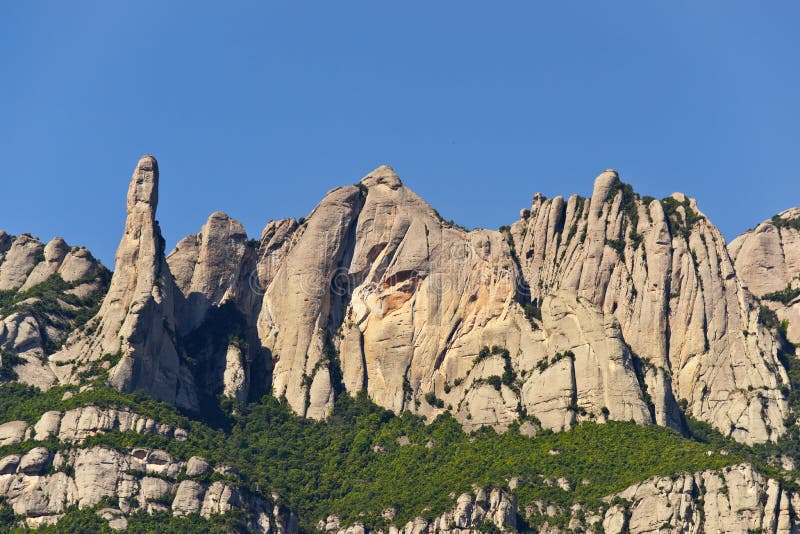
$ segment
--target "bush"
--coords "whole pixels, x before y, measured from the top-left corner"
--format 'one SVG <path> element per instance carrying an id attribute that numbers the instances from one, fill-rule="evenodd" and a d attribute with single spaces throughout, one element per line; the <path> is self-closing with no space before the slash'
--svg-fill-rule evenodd
<path id="1" fill-rule="evenodd" d="M 764 300 L 776 301 L 786 305 L 788 304 L 800 295 L 800 287 L 796 288 L 792 288 L 790 283 L 787 287 L 782 290 L 777 291 L 765 294 L 761 297 Z"/>
<path id="2" fill-rule="evenodd" d="M 402 524 L 419 515 L 432 518 L 454 505 L 450 495 L 471 491 L 473 483 L 483 487 L 502 486 L 513 476 L 527 482 L 514 490 L 521 508 L 540 498 L 567 508 L 574 503 L 599 504 L 599 499 L 652 476 L 715 468 L 742 461 L 738 454 L 705 456 L 708 446 L 684 438 L 672 430 L 655 426 L 639 426 L 630 422 L 584 423 L 570 431 L 557 434 L 541 431 L 533 440 L 512 429 L 500 435 L 488 427 L 468 435 L 448 412 L 430 422 L 407 412 L 398 416 L 373 404 L 363 392 L 354 398 L 344 393 L 338 396 L 329 420 L 317 422 L 294 415 L 286 404 L 268 394 L 257 403 L 242 406 L 219 428 L 212 428 L 195 414 L 190 418 L 173 407 L 140 394 L 123 394 L 105 387 L 82 393 L 62 402 L 63 387 L 44 392 L 14 383 L 0 386 L 0 415 L 34 421 L 45 411 L 89 404 L 125 407 L 159 421 L 189 429 L 189 440 L 183 443 L 158 436 L 114 432 L 93 436 L 80 446 L 107 445 L 116 448 L 139 446 L 161 448 L 182 459 L 198 454 L 215 463 L 224 462 L 240 471 L 244 486 L 265 496 L 276 490 L 286 508 L 299 514 L 302 530 L 313 531 L 318 520 L 330 513 L 340 514 L 344 525 L 362 521 L 368 528 L 382 525 L 381 510 L 392 506 L 397 509 L 396 523 Z M 217 518 L 205 523 L 193 518 L 183 523 L 159 515 L 131 517 L 129 532 L 215 532 Z M 592 480 L 589 486 L 578 485 L 573 492 L 557 491 L 541 483 L 542 477 Z M 71 529 L 91 525 L 94 532 L 107 532 L 89 512 L 79 511 L 65 520 Z M 407 436 L 412 445 L 401 447 L 396 443 L 399 436 Z M 500 389 L 503 377 L 495 376 L 486 381 Z M 506 359 L 507 350 L 498 347 L 489 350 Z M 559 457 L 548 454 L 551 449 L 560 450 Z M 0 450 L 0 457 L 9 453 L 9 447 Z M 422 446 L 429 441 L 436 445 L 430 448 Z"/>

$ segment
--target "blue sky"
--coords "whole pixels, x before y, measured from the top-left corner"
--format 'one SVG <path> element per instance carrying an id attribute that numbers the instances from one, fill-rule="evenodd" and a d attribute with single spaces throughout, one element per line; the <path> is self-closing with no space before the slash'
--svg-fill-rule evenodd
<path id="1" fill-rule="evenodd" d="M 156 154 L 162 171 L 159 217 L 169 249 L 185 234 L 197 232 L 211 211 L 222 210 L 241 220 L 251 236 L 258 236 L 268 219 L 305 215 L 331 187 L 355 182 L 378 164 L 392 164 L 405 182 L 443 214 L 469 227 L 495 227 L 513 222 L 537 190 L 547 195 L 589 194 L 594 176 L 612 166 L 641 193 L 661 197 L 678 189 L 698 198 L 701 208 L 730 238 L 780 210 L 800 204 L 798 157 L 800 153 L 800 4 L 796 2 L 690 1 L 660 2 L 517 2 L 427 1 L 373 2 L 21 2 L 5 4 L 0 19 L 0 162 L 0 228 L 15 233 L 30 232 L 46 240 L 59 234 L 73 244 L 85 244 L 110 266 L 123 228 L 126 184 L 140 154 Z"/>

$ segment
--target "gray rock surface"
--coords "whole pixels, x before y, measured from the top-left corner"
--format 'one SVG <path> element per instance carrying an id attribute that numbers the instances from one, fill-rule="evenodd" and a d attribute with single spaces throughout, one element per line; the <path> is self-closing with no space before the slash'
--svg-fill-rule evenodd
<path id="1" fill-rule="evenodd" d="M 556 289 L 570 290 L 618 319 L 624 339 L 638 357 L 668 374 L 674 398 L 687 401 L 690 414 L 742 442 L 751 443 L 774 440 L 783 433 L 787 405 L 780 390 L 789 381 L 776 356 L 777 346 L 771 333 L 758 322 L 758 304 L 737 274 L 720 233 L 699 210 L 695 201 L 678 193 L 662 201 L 640 198 L 622 184 L 615 171 L 606 171 L 597 178 L 591 199 L 574 197 L 546 199 L 537 193 L 527 217 L 513 224 L 510 231 L 532 302 L 539 303 Z M 656 419 L 665 422 L 671 419 L 663 412 Z"/>
<path id="2" fill-rule="evenodd" d="M 345 389 L 353 394 L 364 388 L 375 402 L 397 412 L 407 409 L 432 417 L 449 408 L 468 430 L 486 424 L 502 429 L 518 417 L 517 408 L 521 400 L 530 414 L 548 419 L 548 428 L 568 428 L 576 418 L 570 412 L 573 396 L 578 396 L 581 410 L 596 417 L 607 407 L 611 418 L 652 422 L 619 328 L 610 314 L 604 314 L 590 303 L 580 305 L 581 318 L 593 323 L 577 326 L 574 317 L 559 322 L 556 311 L 539 321 L 527 319 L 517 299 L 521 281 L 509 246 L 502 233 L 483 230 L 468 232 L 443 221 L 430 206 L 404 186 L 390 167 L 379 167 L 354 187 L 333 189 L 293 234 L 279 267 L 268 282 L 258 323 L 262 344 L 270 349 L 275 360 L 273 394 L 285 397 L 298 413 L 317 418 L 326 417 L 334 396 L 329 362 L 337 351 Z M 485 345 L 505 348 L 516 380 L 497 389 L 489 384 L 504 373 L 505 359 L 496 355 L 479 363 L 473 362 Z M 550 370 L 551 380 L 540 380 L 537 364 L 570 349 L 577 349 L 578 363 L 574 366 L 563 363 Z M 663 409 L 676 411 L 672 397 L 665 397 Z M 424 400 L 432 394 L 444 404 L 435 406 Z M 557 301 L 575 301 L 575 296 L 565 293 Z M 572 379 L 577 369 L 578 384 Z"/>
<path id="3" fill-rule="evenodd" d="M 181 364 L 175 313 L 175 283 L 164 256 L 164 244 L 155 215 L 158 199 L 158 164 L 153 156 L 145 156 L 140 159 L 132 176 L 127 198 L 127 216 L 124 234 L 117 250 L 114 272 L 108 292 L 95 319 L 96 329 L 90 333 L 76 332 L 65 349 L 50 358 L 54 370 L 62 382 L 74 382 L 79 380 L 79 373 L 103 357 L 119 355 L 119 361 L 110 371 L 110 384 L 123 391 L 144 390 L 159 399 L 190 409 L 197 408 L 196 392 L 190 372 Z"/>
<path id="4" fill-rule="evenodd" d="M 163 451 L 143 449 L 131 449 L 119 451 L 99 446 L 85 449 L 68 448 L 54 455 L 44 447 L 34 448 L 23 456 L 13 455 L 0 459 L 0 495 L 27 524 L 32 527 L 55 523 L 70 506 L 90 507 L 109 499 L 116 506 L 99 509 L 98 514 L 109 522 L 111 528 L 118 530 L 126 528 L 128 515 L 141 510 L 152 512 L 166 509 L 176 516 L 182 517 L 191 513 L 198 513 L 204 517 L 221 514 L 234 509 L 243 510 L 251 532 L 265 533 L 270 531 L 270 523 L 286 534 L 297 532 L 297 518 L 262 498 L 219 480 L 208 485 L 188 479 L 177 481 L 186 464 Z M 165 508 L 164 501 L 171 503 Z"/>
<path id="5" fill-rule="evenodd" d="M 760 297 L 787 289 L 800 289 L 800 224 L 800 208 L 791 208 L 760 224 L 755 228 L 744 233 L 732 241 L 728 248 L 731 256 L 734 260 L 737 272 L 741 279 L 756 296 Z M 763 298 L 762 302 L 778 313 L 779 320 L 788 320 L 787 338 L 794 343 L 800 343 L 800 295 L 785 302 Z"/>
<path id="6" fill-rule="evenodd" d="M 474 494 L 464 493 L 458 497 L 453 508 L 430 521 L 418 517 L 404 525 L 390 526 L 388 532 L 399 534 L 472 533 L 483 532 L 489 524 L 495 532 L 517 532 L 517 506 L 515 497 L 506 491 L 497 489 L 487 491 L 479 488 Z M 341 528 L 338 516 L 333 515 L 320 522 L 318 530 L 340 534 L 352 534 L 369 532 L 361 523 Z M 394 515 L 393 509 L 383 513 L 390 522 Z"/>
<path id="7" fill-rule="evenodd" d="M 3 232 L 0 247 L 0 290 L 12 298 L 0 307 L 0 349 L 22 358 L 12 366 L 17 379 L 46 389 L 57 379 L 44 358 L 61 344 L 72 330 L 82 325 L 76 314 L 90 310 L 106 289 L 108 272 L 85 248 L 71 247 L 59 236 L 45 244 L 27 233 L 15 238 Z M 41 287 L 55 287 L 54 280 L 63 285 L 54 291 L 56 301 L 42 300 Z"/>

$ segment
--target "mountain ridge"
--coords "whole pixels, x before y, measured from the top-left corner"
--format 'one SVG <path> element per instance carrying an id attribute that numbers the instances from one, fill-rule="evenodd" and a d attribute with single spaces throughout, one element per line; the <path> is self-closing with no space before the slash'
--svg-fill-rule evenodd
<path id="1" fill-rule="evenodd" d="M 640 196 L 611 169 L 596 177 L 591 198 L 534 195 L 531 207 L 521 210 L 520 219 L 498 230 L 466 230 L 446 221 L 387 166 L 378 167 L 355 184 L 331 189 L 306 218 L 270 221 L 258 241 L 249 239 L 241 223 L 221 212 L 212 213 L 198 233 L 185 238 L 167 255 L 156 217 L 159 175 L 156 158 L 144 155 L 135 168 L 128 191 L 126 225 L 107 290 L 94 317 L 70 333 L 61 349 L 34 353 L 40 374 L 19 372 L 19 381 L 37 386 L 100 391 L 108 385 L 124 394 L 142 392 L 200 417 L 248 412 L 246 405 L 271 394 L 297 415 L 321 422 L 334 416 L 339 397 L 361 397 L 399 416 L 409 411 L 430 423 L 451 416 L 465 432 L 480 432 L 482 428 L 537 434 L 572 430 L 584 423 L 628 422 L 668 427 L 687 437 L 704 424 L 733 441 L 772 450 L 795 440 L 793 341 L 797 296 L 793 284 L 800 262 L 784 260 L 800 248 L 790 209 L 728 244 L 691 198 L 679 193 L 661 200 Z M 36 253 L 8 254 L 13 242 L 1 233 L 0 281 L 22 293 L 43 283 L 49 261 L 34 261 Z M 19 424 L 7 427 L 12 445 L 40 440 Z M 778 286 L 760 287 L 765 257 L 768 271 L 784 268 Z M 22 370 L 18 360 L 3 353 L 2 369 Z M 248 502 L 232 484 L 231 510 Z M 249 528 L 264 528 L 270 519 L 250 519 Z M 501 529 L 508 513 L 496 512 Z"/>

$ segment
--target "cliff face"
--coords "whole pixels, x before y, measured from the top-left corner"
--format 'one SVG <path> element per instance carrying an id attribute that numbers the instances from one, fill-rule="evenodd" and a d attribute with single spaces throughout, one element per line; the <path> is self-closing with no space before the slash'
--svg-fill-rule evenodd
<path id="1" fill-rule="evenodd" d="M 540 319 L 528 318 L 517 298 L 522 281 L 505 237 L 498 232 L 485 230 L 469 232 L 444 222 L 433 209 L 404 185 L 389 167 L 380 167 L 368 175 L 358 185 L 332 190 L 294 233 L 284 259 L 267 288 L 258 322 L 260 337 L 275 359 L 273 393 L 285 397 L 297 412 L 315 418 L 325 418 L 339 385 L 352 395 L 364 389 L 375 402 L 398 413 L 406 409 L 432 417 L 449 409 L 467 429 L 487 425 L 503 428 L 524 413 L 538 417 L 544 426 L 560 431 L 579 419 L 608 418 L 653 423 L 629 353 L 614 319 L 567 291 L 547 299 Z"/>
<path id="2" fill-rule="evenodd" d="M 678 193 L 661 201 L 639 197 L 610 170 L 597 177 L 591 199 L 557 197 L 548 201 L 537 194 L 530 210 L 523 210 L 523 217 L 509 229 L 532 300 L 538 302 L 557 289 L 573 291 L 619 321 L 625 341 L 637 355 L 665 377 L 670 377 L 674 397 L 688 402 L 688 412 L 738 440 L 749 443 L 771 440 L 784 432 L 783 420 L 788 408 L 779 389 L 789 381 L 776 356 L 777 346 L 772 336 L 758 320 L 758 306 L 740 278 L 726 250 L 724 238 L 698 209 L 695 201 Z"/>
<path id="3" fill-rule="evenodd" d="M 542 428 L 562 432 L 583 421 L 627 421 L 668 426 L 686 434 L 685 414 L 703 421 L 745 445 L 774 441 L 788 433 L 783 421 L 793 421 L 786 397 L 794 393 L 777 351 L 786 349 L 781 328 L 792 342 L 800 338 L 800 209 L 786 210 L 728 245 L 692 199 L 677 193 L 661 201 L 638 195 L 611 170 L 597 177 L 591 199 L 534 196 L 532 205 L 508 228 L 469 231 L 448 222 L 403 183 L 390 167 L 378 167 L 355 185 L 332 189 L 306 218 L 270 221 L 257 241 L 249 239 L 241 223 L 223 213 L 213 213 L 197 234 L 182 239 L 167 257 L 156 218 L 159 174 L 156 159 L 146 155 L 138 162 L 128 189 L 125 231 L 117 251 L 113 277 L 84 249 L 69 246 L 58 237 L 46 245 L 33 237 L 0 235 L 0 378 L 46 387 L 64 385 L 64 398 L 108 384 L 123 392 L 139 390 L 194 413 L 218 407 L 217 396 L 233 399 L 231 416 L 248 412 L 239 405 L 269 392 L 304 417 L 327 419 L 338 395 L 365 393 L 373 402 L 398 414 L 409 410 L 430 420 L 449 411 L 468 432 L 487 425 L 501 431 L 521 419 L 520 432 L 534 437 Z M 112 496 L 116 507 L 98 510 L 114 529 L 137 511 L 209 516 L 240 509 L 252 531 L 296 531 L 297 520 L 222 465 L 215 471 L 199 456 L 186 461 L 155 447 L 96 446 L 104 433 L 169 446 L 188 440 L 188 431 L 114 406 L 114 391 L 98 405 L 65 405 L 28 420 L 0 424 L 0 447 L 10 447 L 0 460 L 0 496 L 31 527 L 56 521 L 69 506 L 91 507 Z M 654 478 L 607 497 L 603 506 L 577 504 L 567 511 L 543 500 L 518 509 L 512 486 L 453 494 L 453 507 L 439 516 L 388 527 L 390 532 L 440 532 L 523 529 L 527 522 L 546 532 L 577 531 L 630 532 L 742 531 L 795 532 L 800 500 L 793 489 L 744 465 L 728 469 Z M 342 526 L 333 514 L 318 525 L 325 531 L 361 532 L 361 525 Z M 551 487 L 573 492 L 576 486 L 556 481 Z M 392 525 L 393 511 L 388 509 L 381 524 Z"/>
<path id="4" fill-rule="evenodd" d="M 787 338 L 794 343 L 800 343 L 800 208 L 791 208 L 759 224 L 755 229 L 749 230 L 732 241 L 729 246 L 729 252 L 735 263 L 736 270 L 742 280 L 755 295 L 761 298 L 763 303 L 776 312 L 779 319 L 788 321 Z"/>
<path id="5" fill-rule="evenodd" d="M 472 495 L 467 493 L 460 495 L 452 509 L 431 520 L 417 518 L 407 523 L 372 531 L 359 524 L 341 528 L 337 516 L 331 515 L 319 525 L 319 530 L 341 534 L 362 534 L 366 532 L 430 533 L 514 532 L 528 530 L 553 534 L 565 532 L 583 532 L 613 534 L 639 534 L 659 532 L 680 533 L 698 533 L 705 532 L 791 534 L 799 528 L 800 495 L 786 488 L 777 480 L 766 478 L 747 463 L 724 469 L 680 474 L 669 477 L 656 477 L 632 486 L 617 494 L 607 496 L 600 507 L 576 505 L 567 511 L 555 504 L 542 501 L 518 510 L 516 499 L 506 491 L 498 489 L 488 490 L 479 489 Z M 387 523 L 392 524 L 392 509 L 384 513 Z M 528 525 L 520 525 L 522 518 Z"/>
<path id="6" fill-rule="evenodd" d="M 27 234 L 15 238 L 0 230 L 0 348 L 5 354 L 3 378 L 16 378 L 45 388 L 56 380 L 45 358 L 57 349 L 73 329 L 83 326 L 108 287 L 109 272 L 91 254 L 86 248 L 69 246 L 62 238 L 55 238 L 46 244 Z M 8 355 L 17 356 L 12 363 Z"/>
<path id="7" fill-rule="evenodd" d="M 632 420 L 684 429 L 679 401 L 688 413 L 744 443 L 769 442 L 785 432 L 787 374 L 777 358 L 777 342 L 759 319 L 759 306 L 729 256 L 722 236 L 698 209 L 695 201 L 678 194 L 661 201 L 639 197 L 610 170 L 599 175 L 591 199 L 536 196 L 519 221 L 501 231 L 465 230 L 444 221 L 388 167 L 379 167 L 355 185 L 333 189 L 306 219 L 269 222 L 258 243 L 249 241 L 241 224 L 222 213 L 213 213 L 198 234 L 183 239 L 167 259 L 156 219 L 158 164 L 148 155 L 137 164 L 128 193 L 126 226 L 110 288 L 90 328 L 74 333 L 64 350 L 50 357 L 50 369 L 61 382 L 74 382 L 94 364 L 112 365 L 109 383 L 124 391 L 143 389 L 163 400 L 197 410 L 200 395 L 224 395 L 244 401 L 270 390 L 303 416 L 325 419 L 337 393 L 365 391 L 376 403 L 399 413 L 407 409 L 430 418 L 449 410 L 467 430 L 489 425 L 502 429 L 521 416 L 534 416 L 543 427 L 561 431 L 582 420 Z M 6 248 L 9 259 L 0 270 L 1 283 L 21 286 L 26 258 L 36 255 L 36 245 L 22 241 Z M 798 262 L 785 261 L 782 268 L 788 278 Z"/>
<path id="8" fill-rule="evenodd" d="M 52 367 L 61 382 L 76 382 L 93 362 L 105 361 L 113 365 L 109 373 L 109 383 L 121 391 L 144 390 L 159 399 L 187 408 L 197 408 L 197 400 L 191 374 L 180 361 L 175 310 L 175 283 L 164 256 L 164 243 L 155 215 L 158 199 L 158 164 L 153 156 L 144 156 L 139 161 L 131 179 L 127 197 L 127 216 L 124 233 L 116 254 L 115 269 L 108 291 L 96 316 L 92 321 L 92 332 L 78 331 L 68 340 L 66 348 L 51 357 Z"/>
<path id="9" fill-rule="evenodd" d="M 267 290 L 259 320 L 259 333 L 276 360 L 274 390 L 298 412 L 316 418 L 324 417 L 331 405 L 338 377 L 331 377 L 331 358 L 338 358 L 343 388 L 352 393 L 365 389 L 374 401 L 397 412 L 408 409 L 430 416 L 451 409 L 467 429 L 487 424 L 502 428 L 522 413 L 537 416 L 545 427 L 562 430 L 583 417 L 626 419 L 682 427 L 675 399 L 686 400 L 689 413 L 747 444 L 772 440 L 783 433 L 787 405 L 779 389 L 789 382 L 776 356 L 777 347 L 771 334 L 759 322 L 758 305 L 738 277 L 719 231 L 702 215 L 694 201 L 678 194 L 663 201 L 641 199 L 610 170 L 597 178 L 592 199 L 534 198 L 534 205 L 504 233 L 482 230 L 468 232 L 445 223 L 386 166 L 365 177 L 357 187 L 340 188 L 329 193 L 292 238 L 290 249 Z M 483 346 L 500 348 L 488 357 L 479 357 Z"/>

